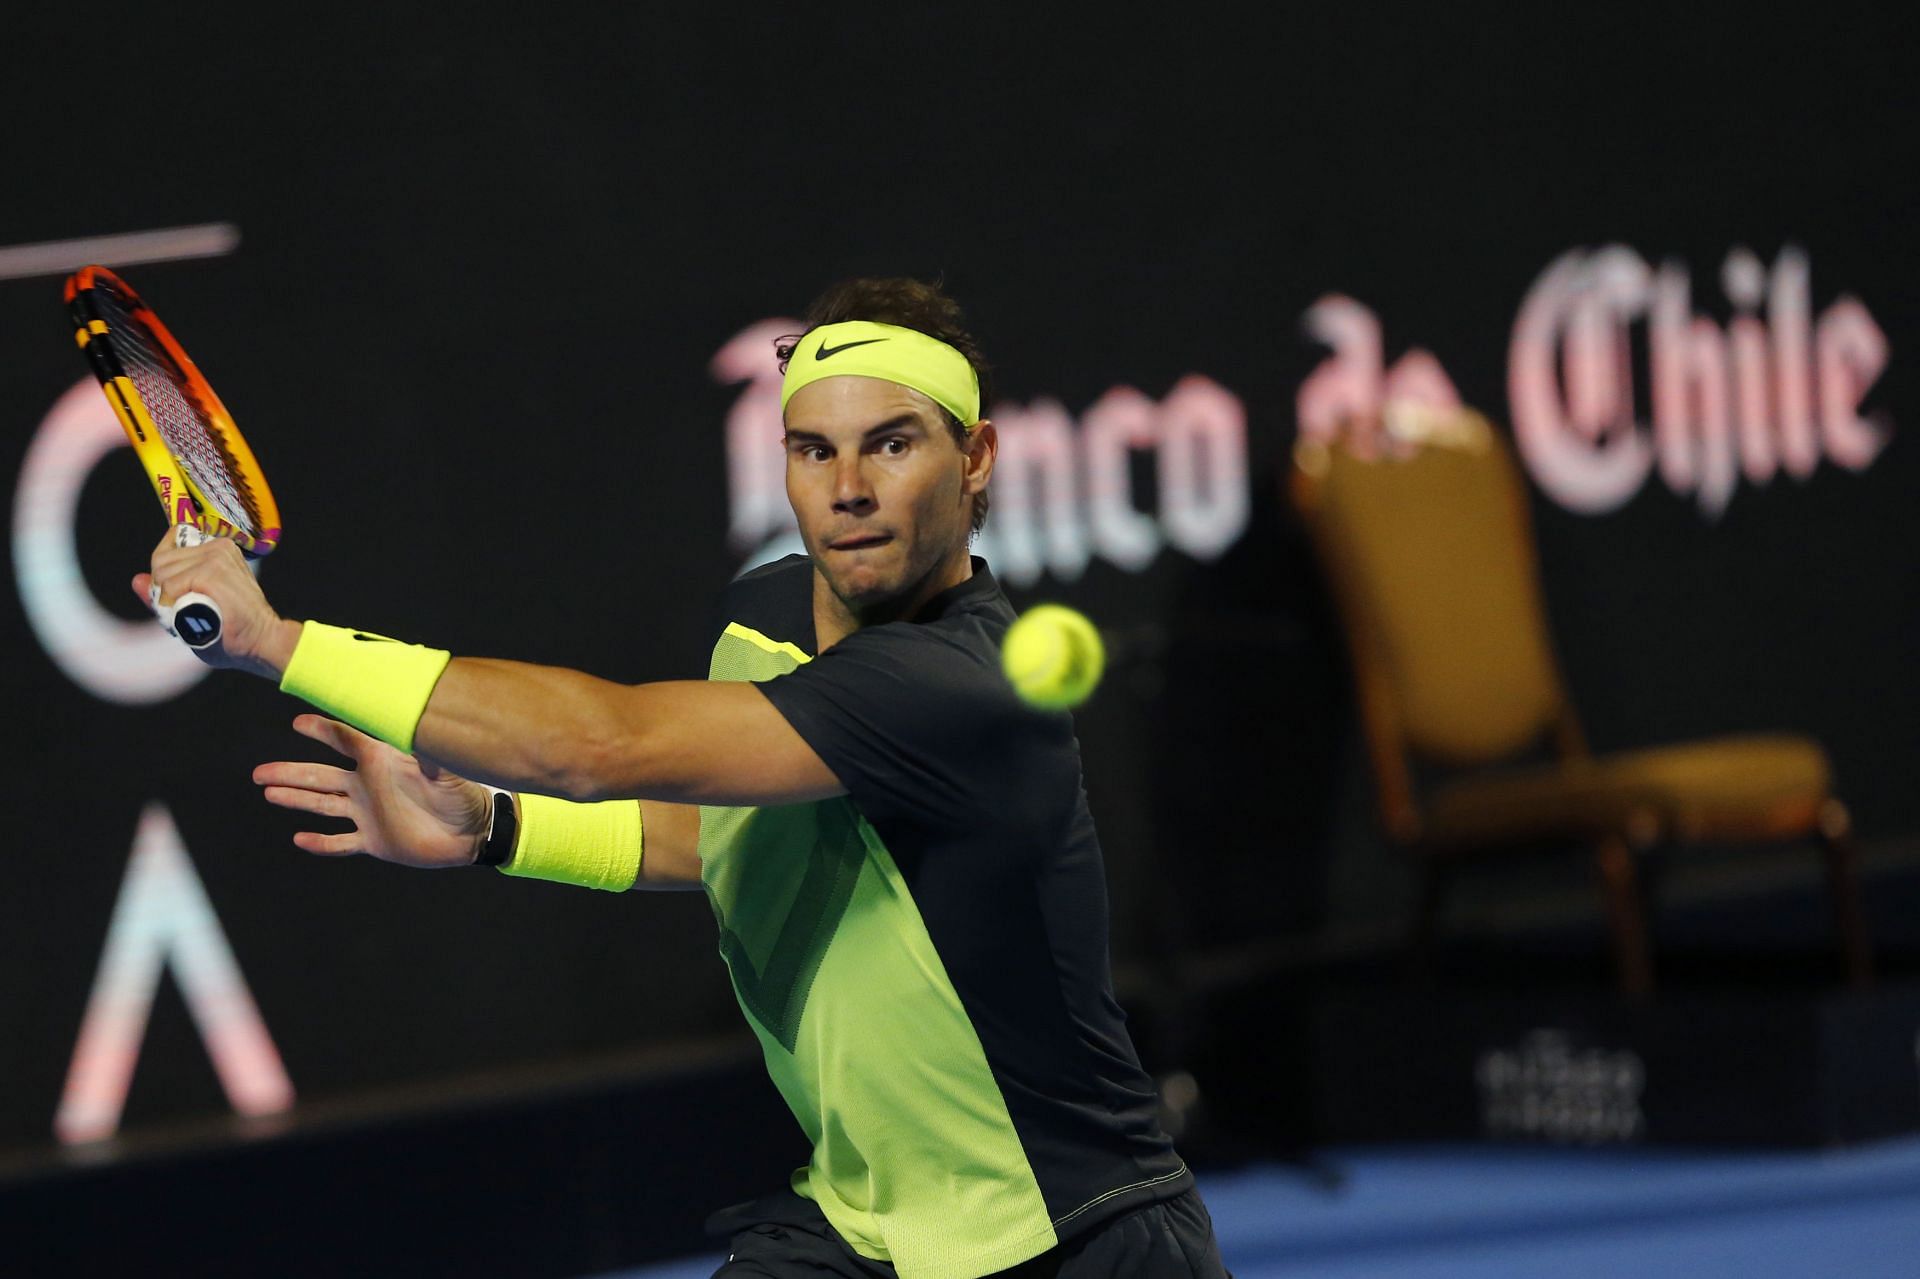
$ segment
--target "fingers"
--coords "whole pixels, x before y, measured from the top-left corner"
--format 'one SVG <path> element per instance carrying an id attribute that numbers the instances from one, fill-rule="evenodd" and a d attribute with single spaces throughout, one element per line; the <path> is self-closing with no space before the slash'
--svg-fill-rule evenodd
<path id="1" fill-rule="evenodd" d="M 295 787 L 268 785 L 263 788 L 262 795 L 268 802 L 280 807 L 341 820 L 355 821 L 351 799 L 344 795 Z"/>
<path id="2" fill-rule="evenodd" d="M 336 833 L 305 831 L 296 833 L 292 842 L 304 851 L 324 856 L 345 856 L 364 851 L 364 842 L 352 810 L 352 799 L 345 791 L 353 776 L 353 772 L 328 765 L 297 762 L 276 762 L 257 766 L 252 779 L 261 786 L 263 799 L 281 808 L 356 823 L 354 830 Z M 301 717 L 318 720 L 317 716 Z"/>
<path id="3" fill-rule="evenodd" d="M 218 573 L 223 562 L 245 571 L 245 557 L 230 539 L 215 538 L 191 545 L 181 545 L 175 528 L 170 528 L 152 553 L 150 562 L 149 589 L 142 592 L 144 597 L 153 598 L 149 592 L 152 582 L 158 582 L 163 589 L 155 602 L 168 603 L 179 595 L 205 586 L 209 573 Z"/>
<path id="4" fill-rule="evenodd" d="M 313 791 L 317 793 L 349 794 L 354 773 L 328 765 L 300 761 L 278 761 L 257 766 L 251 777 L 257 785 L 285 787 Z"/>
<path id="5" fill-rule="evenodd" d="M 353 854 L 361 851 L 360 837 L 358 832 L 335 834 L 302 831 L 295 834 L 292 840 L 296 846 L 304 851 L 323 856 L 344 856 Z"/>
<path id="6" fill-rule="evenodd" d="M 340 721 L 316 714 L 304 713 L 295 717 L 292 723 L 296 732 L 330 747 L 339 753 L 359 760 L 368 747 L 377 744 L 379 740 Z"/>
<path id="7" fill-rule="evenodd" d="M 153 598 L 151 592 L 153 580 L 151 573 L 143 572 L 135 575 L 132 581 L 132 588 L 142 605 L 151 611 L 153 607 Z"/>

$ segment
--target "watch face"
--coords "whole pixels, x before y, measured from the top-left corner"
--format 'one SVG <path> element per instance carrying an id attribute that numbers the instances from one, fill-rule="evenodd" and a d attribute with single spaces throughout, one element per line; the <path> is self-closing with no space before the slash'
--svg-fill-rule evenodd
<path id="1" fill-rule="evenodd" d="M 475 861 L 476 865 L 497 866 L 503 864 L 511 854 L 515 840 L 517 824 L 512 792 L 497 788 L 492 788 L 492 806 L 488 831 L 482 842 Z"/>

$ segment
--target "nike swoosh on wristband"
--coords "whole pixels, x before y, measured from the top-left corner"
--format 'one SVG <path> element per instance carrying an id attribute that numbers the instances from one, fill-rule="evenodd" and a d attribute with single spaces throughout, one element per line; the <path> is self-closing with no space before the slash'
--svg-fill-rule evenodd
<path id="1" fill-rule="evenodd" d="M 866 339 L 847 342 L 835 347 L 822 346 L 816 350 L 815 357 L 816 361 L 826 359 L 843 351 L 859 346 L 885 341 L 890 339 Z"/>
<path id="2" fill-rule="evenodd" d="M 352 638 L 357 641 L 380 642 L 397 642 L 388 637 L 358 632 L 353 633 Z"/>

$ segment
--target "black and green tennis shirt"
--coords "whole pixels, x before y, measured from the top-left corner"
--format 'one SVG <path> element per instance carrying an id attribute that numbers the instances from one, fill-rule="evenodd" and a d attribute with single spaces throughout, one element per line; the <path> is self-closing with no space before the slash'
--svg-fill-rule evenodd
<path id="1" fill-rule="evenodd" d="M 1027 708 L 1000 674 L 999 642 L 1015 614 L 981 559 L 969 580 L 934 598 L 916 619 L 861 629 L 816 656 L 810 559 L 792 555 L 739 577 L 727 591 L 709 678 L 754 681 L 848 790 L 844 798 L 781 807 L 703 809 L 700 840 L 703 876 L 738 999 L 762 1045 L 770 1074 L 814 1145 L 812 1159 L 792 1180 L 859 1254 L 893 1263 L 909 1279 L 969 1279 L 1019 1263 L 1123 1211 L 1188 1190 L 1192 1178 L 1157 1123 L 1154 1087 L 1137 1060 L 1111 987 L 1104 866 L 1085 794 L 1071 716 Z"/>

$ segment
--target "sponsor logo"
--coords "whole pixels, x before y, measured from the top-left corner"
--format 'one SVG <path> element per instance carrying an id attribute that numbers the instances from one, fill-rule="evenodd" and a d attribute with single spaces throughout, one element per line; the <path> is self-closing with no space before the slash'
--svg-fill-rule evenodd
<path id="1" fill-rule="evenodd" d="M 286 1111 L 295 1102 L 292 1084 L 172 817 L 164 805 L 153 802 L 142 812 L 54 1122 L 56 1137 L 69 1144 L 99 1141 L 118 1131 L 162 973 L 172 972 L 230 1104 L 241 1115 L 258 1116 Z"/>
<path id="2" fill-rule="evenodd" d="M 1508 348 L 1507 391 L 1513 436 L 1524 465 L 1546 496 L 1576 514 L 1603 514 L 1627 504 L 1655 474 L 1672 493 L 1687 496 L 1710 521 L 1722 515 L 1741 483 L 1760 490 L 1783 473 L 1803 482 L 1825 461 L 1856 473 L 1870 466 L 1887 443 L 1891 423 L 1861 407 L 1889 361 L 1888 340 L 1862 301 L 1845 294 L 1814 315 L 1809 256 L 1791 245 L 1768 267 L 1746 248 L 1734 248 L 1723 261 L 1719 283 L 1733 313 L 1722 323 L 1695 311 L 1691 274 L 1678 260 L 1652 266 L 1631 248 L 1616 245 L 1565 252 L 1540 274 L 1519 306 Z M 1303 438 L 1344 436 L 1362 453 L 1402 449 L 1389 430 L 1397 410 L 1457 408 L 1460 399 L 1436 357 L 1417 348 L 1385 367 L 1379 321 L 1370 308 L 1336 294 L 1323 299 L 1305 314 L 1307 332 L 1334 351 L 1301 386 L 1296 405 Z"/>
<path id="3" fill-rule="evenodd" d="M 1640 1103 L 1646 1087 L 1646 1068 L 1640 1056 L 1630 1050 L 1577 1046 L 1566 1032 L 1550 1029 L 1531 1030 L 1515 1047 L 1488 1049 L 1476 1059 L 1474 1075 L 1480 1098 L 1482 1127 L 1488 1137 L 1542 1139 L 1556 1143 L 1597 1144 L 1634 1142 L 1644 1136 L 1645 1120 Z"/>
<path id="4" fill-rule="evenodd" d="M 828 347 L 823 345 L 816 349 L 814 358 L 818 361 L 823 361 L 837 354 L 852 348 L 885 341 L 890 339 L 881 338 L 850 341 L 834 347 Z"/>
<path id="5" fill-rule="evenodd" d="M 124 706 L 165 702 L 204 678 L 209 669 L 151 619 L 125 620 L 114 615 L 92 593 L 79 561 L 77 526 L 80 492 L 101 459 L 130 446 L 126 434 L 93 378 L 73 385 L 51 408 L 30 441 L 15 494 L 12 531 L 13 570 L 23 612 L 43 650 L 69 679 L 95 697 Z"/>

